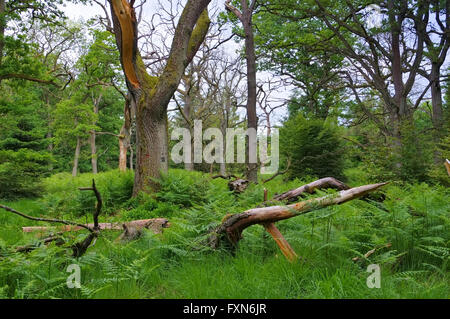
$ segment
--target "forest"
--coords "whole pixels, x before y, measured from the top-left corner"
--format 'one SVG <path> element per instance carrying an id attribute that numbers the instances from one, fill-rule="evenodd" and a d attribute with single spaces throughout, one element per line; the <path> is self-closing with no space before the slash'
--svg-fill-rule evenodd
<path id="1" fill-rule="evenodd" d="M 0 0 L 0 299 L 449 299 L 450 293 L 450 0 Z"/>

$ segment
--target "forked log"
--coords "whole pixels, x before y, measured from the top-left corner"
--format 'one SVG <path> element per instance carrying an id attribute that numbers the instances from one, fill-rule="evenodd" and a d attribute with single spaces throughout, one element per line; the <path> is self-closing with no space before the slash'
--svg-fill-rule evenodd
<path id="1" fill-rule="evenodd" d="M 263 225 L 266 231 L 270 234 L 277 244 L 285 257 L 291 262 L 298 258 L 298 256 L 278 229 L 275 225 L 274 223 L 265 223 Z"/>
<path id="2" fill-rule="evenodd" d="M 0 205 L 0 207 L 7 211 L 11 212 L 24 218 L 36 221 L 41 221 L 53 223 L 58 223 L 63 224 L 67 226 L 73 226 L 81 228 L 86 229 L 90 232 L 88 236 L 82 241 L 74 244 L 71 247 L 73 251 L 73 257 L 79 257 L 83 255 L 91 244 L 95 241 L 99 234 L 100 228 L 99 229 L 98 217 L 101 211 L 102 205 L 102 200 L 99 192 L 95 184 L 95 180 L 92 180 L 92 187 L 88 188 L 82 188 L 79 190 L 91 190 L 94 192 L 97 199 L 96 209 L 93 215 L 94 222 L 93 226 L 86 225 L 70 221 L 57 219 L 34 217 L 25 214 L 4 205 Z M 27 246 L 23 246 L 16 249 L 17 252 L 28 252 L 39 246 L 37 245 L 29 245 Z M 47 238 L 42 241 L 46 244 L 53 241 L 57 241 L 59 239 L 55 236 Z"/>
<path id="3" fill-rule="evenodd" d="M 341 204 L 346 202 L 363 196 L 378 189 L 388 183 L 380 183 L 378 184 L 367 185 L 345 190 L 343 190 L 338 193 L 325 196 L 324 197 L 311 199 L 294 204 L 283 206 L 274 206 L 257 208 L 251 209 L 239 214 L 232 215 L 225 219 L 220 226 L 215 229 L 209 238 L 209 243 L 212 248 L 218 248 L 224 239 L 235 248 L 242 236 L 243 230 L 255 224 L 263 224 L 272 223 L 304 214 L 329 206 Z"/>
<path id="4" fill-rule="evenodd" d="M 219 175 L 221 174 L 210 177 L 213 179 L 219 178 L 231 180 L 228 182 L 228 186 L 229 190 L 236 194 L 239 194 L 245 191 L 249 185 L 249 181 L 232 174 L 226 176 L 222 175 Z M 232 181 L 231 178 L 235 178 Z"/>

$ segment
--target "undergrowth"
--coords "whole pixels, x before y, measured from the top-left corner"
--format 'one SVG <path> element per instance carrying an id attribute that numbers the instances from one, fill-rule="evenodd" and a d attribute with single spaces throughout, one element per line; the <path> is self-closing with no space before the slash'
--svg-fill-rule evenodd
<path id="1" fill-rule="evenodd" d="M 268 189 L 270 198 L 276 194 L 303 185 L 311 180 L 284 181 L 281 176 L 265 184 L 251 185 L 247 191 L 237 196 L 228 190 L 226 180 L 212 180 L 198 172 L 173 170 L 161 180 L 161 190 L 156 194 L 131 197 L 133 174 L 112 171 L 96 175 L 86 174 L 74 178 L 66 174 L 58 174 L 45 180 L 45 193 L 43 197 L 31 200 L 21 200 L 5 204 L 34 216 L 68 217 L 81 221 L 90 221 L 96 199 L 91 192 L 78 192 L 78 187 L 89 187 L 94 177 L 104 200 L 104 209 L 100 222 L 121 221 L 158 217 L 168 218 L 172 226 L 158 236 L 148 231 L 138 240 L 127 243 L 117 243 L 118 231 L 105 231 L 85 255 L 77 259 L 71 258 L 66 247 L 42 246 L 27 254 L 15 253 L 12 247 L 37 242 L 35 235 L 22 233 L 20 226 L 39 224 L 5 212 L 0 212 L 0 298 L 449 298 L 449 230 L 450 192 L 448 188 L 424 184 L 408 185 L 391 184 L 385 187 L 374 196 L 327 208 L 277 223 L 278 227 L 301 259 L 293 263 L 287 262 L 270 236 L 258 225 L 246 229 L 235 256 L 226 251 L 212 251 L 204 244 L 209 230 L 218 225 L 226 214 L 238 213 L 262 203 L 264 187 Z M 366 284 L 368 264 L 378 264 L 381 268 L 381 289 L 369 289 Z M 66 284 L 68 274 L 66 270 L 70 264 L 78 264 L 81 269 L 81 289 L 69 289 Z M 82 231 L 63 235 L 69 243 L 82 238 L 86 234 Z M 366 258 L 364 254 L 377 247 L 373 254 Z M 323 196 L 328 191 L 321 191 L 311 196 Z"/>

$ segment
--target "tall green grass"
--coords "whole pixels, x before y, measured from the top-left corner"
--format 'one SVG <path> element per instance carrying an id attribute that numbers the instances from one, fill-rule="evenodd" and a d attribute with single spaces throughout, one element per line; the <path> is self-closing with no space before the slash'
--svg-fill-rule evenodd
<path id="1" fill-rule="evenodd" d="M 308 182 L 299 180 L 284 182 L 281 176 L 266 184 L 253 185 L 243 194 L 236 196 L 229 191 L 225 180 L 212 180 L 198 172 L 173 170 L 161 180 L 162 190 L 156 194 L 131 198 L 133 174 L 113 171 L 96 175 L 95 180 L 105 200 L 105 214 L 100 217 L 101 221 L 127 220 L 151 217 L 168 217 L 172 226 L 159 236 L 146 231 L 141 239 L 128 243 L 114 242 L 119 232 L 103 232 L 95 244 L 79 259 L 72 258 L 65 247 L 43 246 L 28 254 L 14 253 L 11 247 L 37 241 L 33 234 L 22 234 L 20 227 L 34 223 L 2 211 L 0 217 L 0 297 L 7 298 L 449 298 L 449 233 L 450 191 L 446 188 L 424 184 L 387 186 L 375 196 L 324 209 L 277 223 L 279 229 L 302 259 L 294 263 L 287 262 L 274 242 L 261 226 L 256 225 L 246 229 L 235 256 L 231 256 L 227 251 L 212 251 L 203 244 L 210 229 L 219 224 L 225 214 L 241 212 L 262 202 L 264 188 L 269 189 L 269 197 Z M 84 219 L 90 217 L 95 201 L 93 194 L 79 192 L 76 188 L 90 185 L 93 174 L 84 174 L 76 178 L 66 175 L 57 175 L 45 180 L 46 190 L 43 198 L 7 203 L 17 209 L 33 215 L 46 214 Z M 73 262 L 81 266 L 82 289 L 67 289 L 67 266 Z M 381 289 L 369 289 L 366 284 L 368 264 L 379 264 L 381 268 Z M 84 232 L 64 234 L 69 243 L 81 238 Z M 367 258 L 363 256 L 368 250 L 392 243 L 391 248 L 381 248 Z M 322 191 L 312 196 L 323 196 L 327 191 Z M 361 257 L 357 263 L 351 260 L 355 257 Z"/>

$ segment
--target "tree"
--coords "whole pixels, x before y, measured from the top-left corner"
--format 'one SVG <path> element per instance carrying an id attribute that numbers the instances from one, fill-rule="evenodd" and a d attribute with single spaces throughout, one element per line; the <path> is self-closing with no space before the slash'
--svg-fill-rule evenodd
<path id="1" fill-rule="evenodd" d="M 187 1 L 177 25 L 173 39 L 170 54 L 163 71 L 158 77 L 149 75 L 147 71 L 137 46 L 138 34 L 136 15 L 134 7 L 134 0 L 128 1 L 110 0 L 111 13 L 117 46 L 119 50 L 122 67 L 126 78 L 127 86 L 136 109 L 137 157 L 136 162 L 135 181 L 133 193 L 137 195 L 140 191 L 150 192 L 158 187 L 157 179 L 159 179 L 161 171 L 168 171 L 167 107 L 178 86 L 185 69 L 192 60 L 203 40 L 208 30 L 210 22 L 207 9 L 210 0 Z"/>
<path id="2" fill-rule="evenodd" d="M 440 138 L 444 135 L 445 131 L 444 124 L 444 115 L 442 87 L 441 85 L 442 79 L 441 69 L 447 57 L 450 46 L 450 37 L 447 32 L 450 28 L 450 0 L 435 0 L 430 2 L 430 14 L 434 13 L 435 23 L 429 23 L 420 19 L 415 19 L 414 14 L 412 17 L 415 21 L 415 25 L 418 32 L 425 28 L 424 37 L 426 48 L 424 55 L 431 63 L 431 69 L 426 70 L 426 68 L 420 69 L 418 72 L 429 81 L 432 105 L 432 121 L 434 128 L 434 138 L 436 143 L 440 143 Z M 434 157 L 435 164 L 441 164 L 443 156 L 439 152 L 435 152 Z M 438 41 L 433 38 L 438 37 Z"/>
<path id="3" fill-rule="evenodd" d="M 343 159 L 344 151 L 336 129 L 332 128 L 330 124 L 318 119 L 306 119 L 300 114 L 286 121 L 280 131 L 280 142 L 281 154 L 286 158 L 290 159 L 291 165 L 288 172 L 291 178 L 301 178 L 307 176 L 314 176 L 321 178 L 331 176 L 339 178 L 343 177 Z"/>
<path id="4" fill-rule="evenodd" d="M 84 103 L 85 99 L 82 94 L 74 94 L 71 98 L 64 100 L 57 104 L 54 113 L 54 124 L 56 143 L 59 146 L 63 145 L 66 147 L 75 148 L 74 153 L 72 171 L 72 176 L 76 176 L 78 172 L 81 149 L 84 142 L 90 135 L 91 131 L 96 129 L 96 126 L 92 123 L 96 123 L 98 116 L 99 115 L 94 113 L 92 106 Z"/>
<path id="5" fill-rule="evenodd" d="M 51 165 L 53 159 L 48 149 L 49 141 L 46 137 L 47 131 L 45 106 L 42 100 L 42 90 L 31 83 L 23 80 L 11 80 L 1 83 L 0 88 L 2 93 L 0 97 L 0 194 L 0 198 L 27 197 L 38 195 L 41 189 L 39 183 L 40 178 L 47 176 L 50 172 Z"/>
<path id="6" fill-rule="evenodd" d="M 226 0 L 225 5 L 226 9 L 229 11 L 239 20 L 242 25 L 245 42 L 245 55 L 247 66 L 247 88 L 248 92 L 246 110 L 247 108 L 247 128 L 257 131 L 258 121 L 256 108 L 257 104 L 257 92 L 256 69 L 256 60 L 253 25 L 253 15 L 256 5 L 256 0 L 251 0 L 251 3 L 247 0 L 240 0 L 240 9 L 231 3 L 231 0 Z M 253 157 L 256 157 L 256 143 L 257 145 L 256 136 L 253 138 L 247 135 L 246 140 L 247 144 L 246 151 L 246 160 L 247 168 L 246 175 L 248 180 L 256 183 L 258 180 L 257 172 L 258 164 L 251 161 L 251 153 L 255 153 Z"/>
<path id="7" fill-rule="evenodd" d="M 35 63 L 37 61 L 28 55 L 31 49 L 26 36 L 27 31 L 36 23 L 40 23 L 42 27 L 45 27 L 63 23 L 65 17 L 62 11 L 57 6 L 62 2 L 59 0 L 50 0 L 46 1 L 36 0 L 17 1 L 15 0 L 0 0 L 0 81 L 13 78 L 57 86 L 58 85 L 53 78 L 56 75 L 58 70 L 46 70 Z M 86 0 L 72 0 L 72 2 L 79 3 L 87 2 Z"/>

